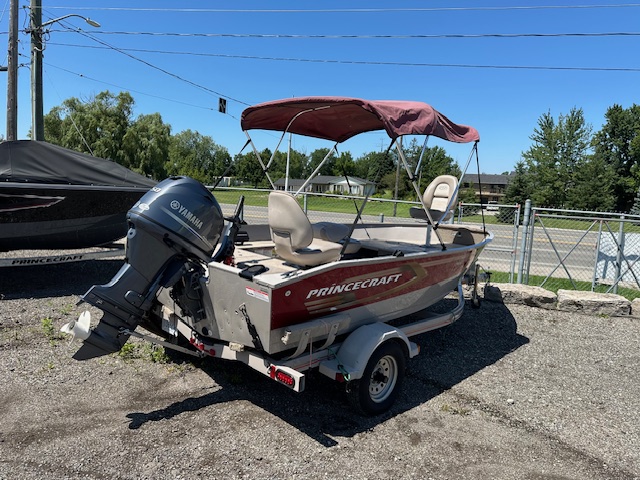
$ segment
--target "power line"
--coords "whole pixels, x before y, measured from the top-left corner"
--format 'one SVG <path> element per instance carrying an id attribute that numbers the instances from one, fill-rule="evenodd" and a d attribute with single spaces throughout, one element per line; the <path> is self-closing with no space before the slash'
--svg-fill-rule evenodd
<path id="1" fill-rule="evenodd" d="M 377 66 L 394 66 L 448 68 L 487 69 L 507 69 L 530 70 L 585 71 L 624 72 L 640 72 L 640 68 L 612 67 L 576 67 L 517 65 L 463 64 L 435 63 L 397 62 L 343 60 L 325 59 L 317 59 L 282 57 L 272 57 L 208 53 L 186 52 L 126 48 L 117 50 L 137 52 L 138 53 L 151 53 L 173 55 L 182 55 L 208 57 L 241 59 L 256 60 L 335 64 L 343 64 Z M 55 45 L 82 48 L 95 48 L 99 49 L 103 47 L 73 44 L 56 43 L 50 42 Z"/>
<path id="2" fill-rule="evenodd" d="M 193 104 L 177 100 L 132 89 L 98 79 L 76 72 L 67 69 L 53 64 L 47 63 L 47 66 L 63 71 L 72 75 L 98 83 L 124 90 L 143 95 L 183 105 L 206 110 L 215 111 L 217 112 L 217 105 L 216 108 Z"/>
<path id="3" fill-rule="evenodd" d="M 250 38 L 271 39 L 275 38 L 292 39 L 429 39 L 470 38 L 529 38 L 584 37 L 629 37 L 640 36 L 640 32 L 608 32 L 582 33 L 578 32 L 568 33 L 515 33 L 509 34 L 499 33 L 477 34 L 406 34 L 402 35 L 388 34 L 260 34 L 238 33 L 191 33 L 169 32 L 144 32 L 122 31 L 94 31 L 93 35 L 119 35 L 187 37 L 222 38 Z M 58 31 L 68 33 L 69 30 L 50 30 L 54 32 Z"/>
<path id="4" fill-rule="evenodd" d="M 193 13 L 377 13 L 410 12 L 482 11 L 537 10 L 584 9 L 623 8 L 640 7 L 640 3 L 622 4 L 571 5 L 548 5 L 526 6 L 460 7 L 433 7 L 411 8 L 350 8 L 328 9 L 217 9 L 195 8 L 151 8 L 129 7 L 94 7 L 70 6 L 62 6 L 46 7 L 50 9 L 62 9 L 108 11 L 166 12 Z"/>
<path id="5" fill-rule="evenodd" d="M 153 64 L 147 61 L 128 53 L 127 49 L 116 47 L 96 38 L 92 35 L 80 29 L 69 27 L 68 29 L 84 36 L 102 45 L 107 49 L 113 50 L 126 56 L 149 67 L 174 78 L 211 94 L 231 100 L 244 105 L 249 105 L 248 103 L 223 94 L 214 90 L 194 82 Z"/>

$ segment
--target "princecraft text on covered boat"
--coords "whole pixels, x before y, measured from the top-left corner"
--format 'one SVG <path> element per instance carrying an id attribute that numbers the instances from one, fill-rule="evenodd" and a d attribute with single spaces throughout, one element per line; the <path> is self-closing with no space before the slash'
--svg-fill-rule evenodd
<path id="1" fill-rule="evenodd" d="M 261 159 L 248 132 L 257 129 L 289 133 L 333 141 L 337 145 L 358 134 L 373 131 L 386 131 L 420 198 L 420 207 L 413 210 L 411 223 L 362 223 L 360 207 L 350 224 L 323 222 L 313 225 L 292 193 L 274 190 L 269 194 L 267 223 L 241 226 L 242 197 L 233 216 L 225 219 L 213 194 L 200 184 L 187 177 L 170 178 L 156 185 L 128 212 L 127 261 L 108 285 L 93 286 L 81 299 L 105 312 L 93 329 L 88 312 L 62 329 L 84 341 L 74 358 L 83 360 L 118 351 L 132 334 L 182 351 L 240 361 L 294 390 L 303 391 L 307 371 L 313 368 L 344 384 L 354 407 L 367 414 L 380 414 L 392 405 L 402 384 L 406 362 L 420 351 L 410 337 L 450 324 L 460 317 L 464 308 L 461 282 L 493 235 L 483 228 L 443 223 L 455 208 L 459 181 L 448 175 L 437 177 L 423 193 L 401 149 L 402 135 L 436 136 L 447 141 L 473 144 L 472 155 L 477 156 L 478 133 L 474 128 L 454 123 L 425 103 L 404 101 L 375 101 L 338 97 L 303 97 L 263 103 L 244 110 L 241 124 L 267 176 L 269 163 Z M 425 311 L 458 287 L 458 305 L 443 315 Z M 135 331 L 139 324 L 167 338 L 167 342 Z M 397 321 L 419 311 L 412 323 Z M 180 337 L 186 339 L 190 348 L 178 345 Z"/>

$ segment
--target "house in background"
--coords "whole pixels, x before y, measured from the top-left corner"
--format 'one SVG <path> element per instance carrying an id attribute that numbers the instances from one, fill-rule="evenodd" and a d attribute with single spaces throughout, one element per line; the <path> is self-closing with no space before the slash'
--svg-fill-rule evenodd
<path id="1" fill-rule="evenodd" d="M 365 196 L 375 193 L 377 184 L 357 177 L 332 176 L 320 175 L 313 178 L 305 188 L 305 192 L 318 193 L 351 194 L 352 195 Z M 297 179 L 288 179 L 288 191 L 296 191 L 304 184 L 305 180 Z M 275 183 L 276 190 L 285 190 L 285 178 L 280 178 Z"/>
<path id="2" fill-rule="evenodd" d="M 502 204 L 508 186 L 515 175 L 509 174 L 510 175 L 499 174 L 480 174 L 479 179 L 477 174 L 464 174 L 460 188 L 463 189 L 473 188 L 475 193 L 477 203 L 488 204 Z M 480 196 L 482 193 L 482 199 Z"/>

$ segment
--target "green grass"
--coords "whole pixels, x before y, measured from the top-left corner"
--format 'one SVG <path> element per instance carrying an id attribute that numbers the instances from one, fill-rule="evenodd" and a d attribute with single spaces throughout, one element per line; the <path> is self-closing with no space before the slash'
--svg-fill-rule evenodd
<path id="1" fill-rule="evenodd" d="M 307 208 L 311 211 L 322 211 L 338 213 L 355 213 L 362 204 L 362 199 L 354 202 L 351 198 L 331 197 L 324 197 L 308 195 Z M 218 202 L 224 204 L 236 204 L 241 194 L 245 196 L 245 205 L 252 206 L 267 207 L 269 191 L 248 190 L 233 190 L 219 189 L 214 192 Z M 535 228 L 542 228 L 541 221 L 546 228 L 553 228 L 586 231 L 594 221 L 577 218 L 560 218 L 541 216 L 535 223 Z M 373 197 L 368 200 L 363 214 L 375 216 L 382 214 L 386 217 L 394 217 L 394 202 L 382 202 Z M 403 218 L 410 218 L 409 211 L 412 204 L 399 202 L 395 208 L 395 216 Z M 505 222 L 499 220 L 498 212 L 494 215 L 484 215 L 484 222 L 489 225 L 496 224 L 508 225 L 513 223 L 512 220 Z M 463 216 L 462 221 L 466 223 L 476 223 L 481 224 L 483 220 L 482 215 L 477 214 Z M 624 222 L 624 229 L 625 233 L 640 233 L 640 225 L 636 225 L 630 222 Z M 610 227 L 614 234 L 618 233 L 619 223 L 615 220 L 608 220 Z M 598 231 L 598 225 L 592 226 L 592 231 Z M 603 231 L 607 231 L 606 226 L 603 226 Z M 302 196 L 299 200 L 303 205 Z M 458 219 L 456 211 L 455 222 Z"/>
<path id="2" fill-rule="evenodd" d="M 258 206 L 267 207 L 268 197 L 269 191 L 233 190 L 216 190 L 214 194 L 218 202 L 222 204 L 237 204 L 238 201 L 241 195 L 245 195 L 245 205 L 250 206 Z"/>
<path id="3" fill-rule="evenodd" d="M 557 228 L 573 230 L 585 231 L 591 227 L 592 232 L 599 232 L 599 225 L 593 225 L 593 220 L 574 219 L 547 217 L 541 217 L 534 223 L 534 228 L 542 228 L 542 224 L 546 228 Z M 610 230 L 616 235 L 619 229 L 619 221 L 610 219 L 604 219 L 609 226 L 609 229 L 604 223 L 601 231 L 606 232 Z M 624 233 L 640 233 L 640 226 L 634 224 L 630 222 L 624 222 Z"/>
<path id="4" fill-rule="evenodd" d="M 337 213 L 351 213 L 355 214 L 362 204 L 361 198 L 355 201 L 351 198 L 338 196 L 332 197 L 322 197 L 313 195 L 309 195 L 307 201 L 307 209 L 311 211 L 323 211 Z M 215 190 L 215 196 L 218 202 L 222 204 L 237 204 L 240 195 L 245 195 L 245 205 L 250 206 L 267 207 L 268 203 L 268 191 L 235 190 Z M 374 198 L 370 198 L 363 213 L 367 215 L 378 215 L 393 216 L 394 206 L 392 202 L 384 202 L 378 201 Z M 412 205 L 399 203 L 396 208 L 396 216 L 409 218 L 409 210 Z M 303 206 L 303 200 L 300 196 L 299 203 Z"/>
<path id="5" fill-rule="evenodd" d="M 461 218 L 461 221 L 465 223 L 475 223 L 482 224 L 483 219 L 481 215 L 477 214 L 478 215 L 466 215 Z M 493 215 L 485 215 L 484 219 L 484 223 L 488 225 L 503 224 L 508 225 L 508 223 L 498 221 L 497 217 Z M 457 222 L 459 216 L 455 215 L 455 221 Z"/>
<path id="6" fill-rule="evenodd" d="M 320 197 L 310 196 L 307 203 L 308 210 L 333 212 L 338 213 L 351 213 L 355 214 L 362 206 L 363 199 L 354 200 L 350 198 L 330 197 Z M 390 217 L 394 216 L 394 207 L 393 203 L 379 201 L 374 198 L 369 198 L 364 208 L 363 215 L 370 215 L 377 216 L 382 214 L 386 217 Z M 398 203 L 396 209 L 395 216 L 400 217 L 409 218 L 409 210 L 412 205 L 402 203 Z"/>

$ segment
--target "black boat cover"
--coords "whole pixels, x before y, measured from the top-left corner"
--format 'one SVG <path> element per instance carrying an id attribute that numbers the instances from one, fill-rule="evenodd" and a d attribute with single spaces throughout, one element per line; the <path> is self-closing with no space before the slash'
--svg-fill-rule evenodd
<path id="1" fill-rule="evenodd" d="M 144 187 L 148 188 L 154 186 L 157 182 L 136 173 L 112 161 L 73 151 L 47 142 L 26 140 L 0 142 L 0 182 L 24 182 L 57 184 L 119 186 Z"/>

